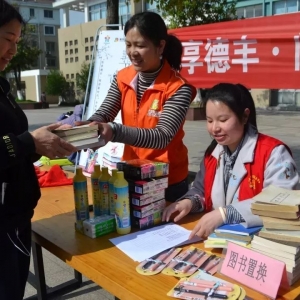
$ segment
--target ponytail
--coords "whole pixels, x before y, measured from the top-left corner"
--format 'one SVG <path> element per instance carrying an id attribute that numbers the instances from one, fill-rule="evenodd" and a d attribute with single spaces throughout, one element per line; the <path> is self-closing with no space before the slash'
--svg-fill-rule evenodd
<path id="1" fill-rule="evenodd" d="M 179 72 L 181 69 L 181 58 L 183 50 L 183 49 L 182 45 L 180 41 L 176 36 L 168 34 L 167 36 L 166 43 L 163 54 L 163 58 L 165 58 L 168 62 L 172 68 Z"/>

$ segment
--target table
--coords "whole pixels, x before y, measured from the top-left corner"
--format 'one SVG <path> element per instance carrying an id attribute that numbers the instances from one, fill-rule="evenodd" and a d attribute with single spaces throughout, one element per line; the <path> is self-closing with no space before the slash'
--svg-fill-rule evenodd
<path id="1" fill-rule="evenodd" d="M 39 248 L 43 247 L 72 267 L 75 271 L 75 278 L 71 283 L 74 287 L 78 287 L 81 282 L 81 274 L 87 277 L 118 298 L 122 300 L 171 300 L 166 294 L 177 282 L 177 278 L 160 274 L 152 276 L 143 276 L 137 273 L 135 269 L 138 263 L 133 261 L 110 242 L 109 238 L 116 237 L 117 233 L 112 233 L 96 239 L 92 239 L 75 231 L 74 226 L 75 221 L 73 191 L 72 186 L 61 186 L 63 187 L 42 188 L 42 196 L 36 209 L 32 226 L 33 248 L 33 254 L 35 257 L 35 265 L 38 261 L 36 255 L 41 255 Z M 288 291 L 279 290 L 279 295 L 277 299 L 296 299 L 300 292 L 300 282 L 298 282 Z M 192 215 L 185 218 L 180 224 L 188 229 L 192 229 L 200 215 Z M 268 298 L 244 286 L 248 296 L 256 300 L 268 299 Z M 43 266 L 35 266 L 38 274 L 43 281 Z M 203 243 L 195 243 L 196 247 L 203 249 Z M 91 199 L 91 192 L 88 197 Z M 215 253 L 222 253 L 216 250 Z M 42 285 L 41 289 L 46 289 Z M 46 297 L 38 299 L 48 299 Z"/>

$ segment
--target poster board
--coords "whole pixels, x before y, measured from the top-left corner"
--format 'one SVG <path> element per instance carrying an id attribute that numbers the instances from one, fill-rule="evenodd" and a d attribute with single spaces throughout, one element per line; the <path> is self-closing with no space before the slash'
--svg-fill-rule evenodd
<path id="1" fill-rule="evenodd" d="M 107 30 L 103 31 L 100 31 L 96 40 L 98 39 L 94 46 L 95 49 L 97 44 L 97 49 L 94 55 L 94 66 L 93 73 L 89 75 L 92 77 L 91 90 L 88 101 L 88 107 L 87 107 L 84 119 L 87 119 L 91 117 L 101 105 L 105 98 L 109 89 L 114 76 L 120 70 L 131 64 L 131 63 L 126 54 L 125 36 L 122 30 Z M 89 173 L 93 168 L 93 164 L 97 163 L 103 166 L 107 166 L 110 170 L 116 166 L 116 163 L 120 161 L 123 154 L 124 144 L 109 142 L 107 145 L 97 150 L 97 153 L 93 155 L 92 151 L 81 152 L 79 164 L 82 166 L 89 166 Z M 119 112 L 114 121 L 117 123 L 122 123 L 121 113 Z"/>

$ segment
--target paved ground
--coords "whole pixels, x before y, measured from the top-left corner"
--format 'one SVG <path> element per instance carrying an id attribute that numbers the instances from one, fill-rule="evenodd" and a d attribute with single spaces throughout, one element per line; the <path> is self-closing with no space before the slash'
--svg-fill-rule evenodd
<path id="1" fill-rule="evenodd" d="M 298 169 L 300 170 L 300 113 L 290 112 L 280 112 L 260 111 L 257 118 L 260 132 L 271 135 L 280 139 L 288 145 L 289 145 L 294 155 Z M 190 170 L 196 172 L 199 167 L 200 161 L 207 146 L 212 141 L 206 130 L 206 126 L 205 121 L 187 121 L 184 128 L 186 133 L 184 140 L 189 150 Z M 61 261 L 45 250 L 43 253 L 46 273 L 46 281 L 48 286 L 52 287 L 72 278 L 73 270 L 66 265 Z M 85 277 L 83 287 L 71 293 L 55 298 L 57 300 L 67 299 L 88 300 L 94 299 L 101 300 L 110 300 L 115 298 Z M 27 110 L 25 112 L 28 117 L 31 131 L 44 125 L 54 122 L 58 116 L 62 113 L 70 110 L 70 108 L 64 108 L 52 106 L 50 109 L 36 110 Z M 34 276 L 30 274 L 26 290 L 25 297 L 34 295 L 36 291 L 32 286 L 34 283 Z M 31 264 L 30 272 L 34 272 Z"/>

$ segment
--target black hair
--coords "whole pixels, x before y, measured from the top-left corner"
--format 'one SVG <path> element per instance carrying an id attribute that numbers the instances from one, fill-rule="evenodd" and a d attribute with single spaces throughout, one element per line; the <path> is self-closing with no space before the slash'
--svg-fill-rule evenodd
<path id="1" fill-rule="evenodd" d="M 20 24 L 24 25 L 24 21 L 21 15 L 17 9 L 12 5 L 3 0 L 0 0 L 0 27 L 10 22 L 11 21 L 16 19 L 17 20 L 21 23 Z"/>
<path id="2" fill-rule="evenodd" d="M 248 108 L 250 112 L 247 121 L 245 125 L 245 129 L 248 128 L 249 124 L 257 128 L 256 113 L 254 101 L 251 94 L 247 88 L 241 84 L 221 83 L 216 85 L 207 91 L 206 95 L 201 104 L 204 109 L 204 112 L 206 112 L 206 106 L 208 101 L 216 101 L 221 102 L 228 106 L 242 123 L 244 116 L 244 111 Z M 208 148 L 206 153 L 210 155 L 217 143 L 214 139 L 211 144 Z"/>
<path id="3" fill-rule="evenodd" d="M 161 40 L 165 40 L 166 44 L 162 55 L 168 62 L 173 69 L 180 71 L 181 67 L 181 58 L 183 50 L 182 45 L 180 41 L 176 36 L 168 34 L 166 25 L 164 21 L 160 15 L 156 13 L 152 12 L 143 12 L 134 15 L 127 21 L 124 28 L 124 32 L 125 36 L 129 30 L 135 27 L 137 28 L 141 35 L 149 39 L 155 46 L 159 46 Z"/>

